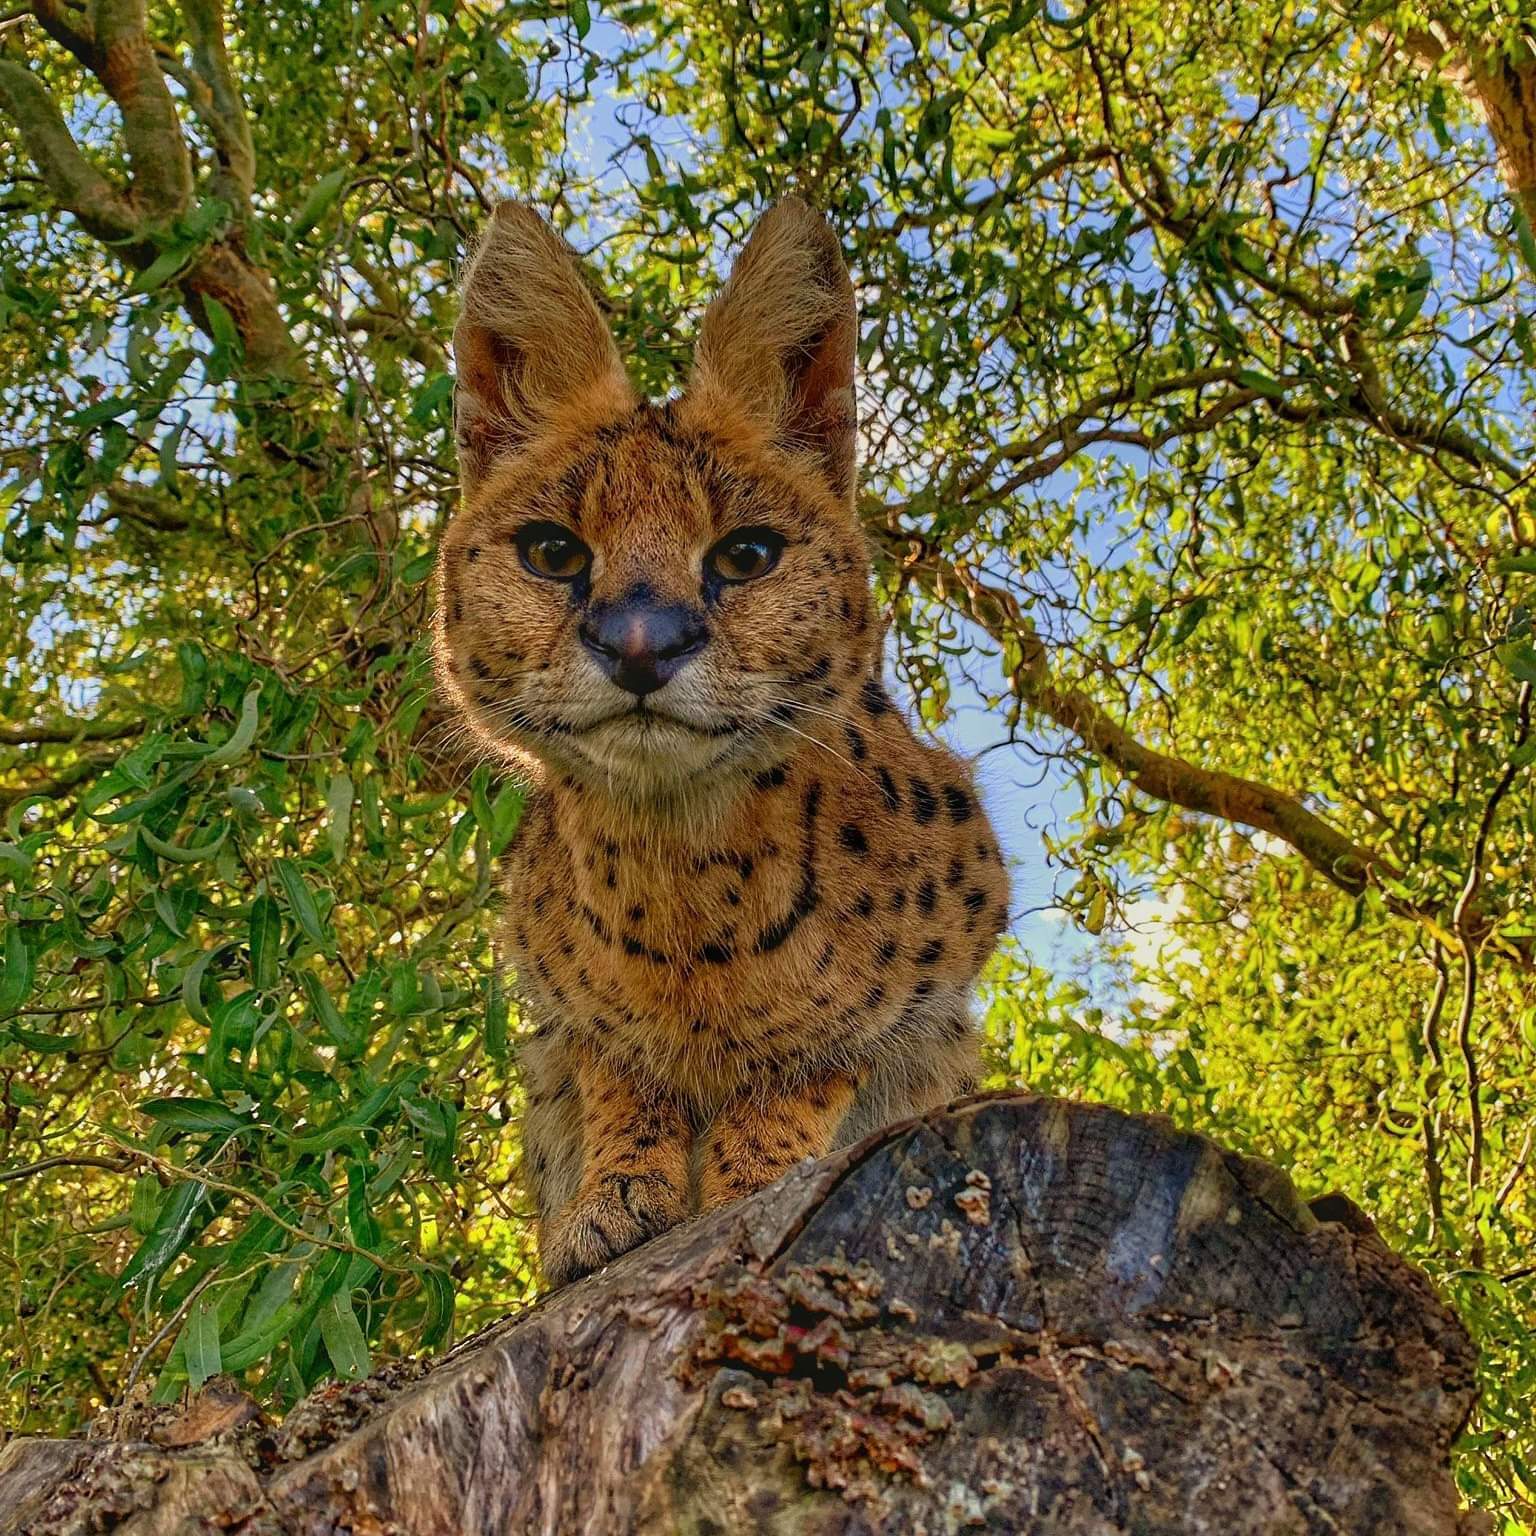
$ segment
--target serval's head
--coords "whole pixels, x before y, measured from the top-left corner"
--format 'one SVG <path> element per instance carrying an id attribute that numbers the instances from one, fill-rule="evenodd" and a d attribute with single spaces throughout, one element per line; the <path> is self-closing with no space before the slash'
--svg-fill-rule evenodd
<path id="1" fill-rule="evenodd" d="M 686 392 L 659 405 L 637 399 L 601 313 L 569 247 L 534 211 L 502 203 L 467 269 L 455 338 L 458 440 L 464 498 L 439 550 L 436 649 L 440 682 L 479 738 L 510 760 L 531 755 L 559 773 L 634 801 L 664 799 L 769 769 L 809 735 L 835 740 L 877 671 L 879 639 L 872 613 L 867 549 L 855 514 L 854 295 L 832 230 L 806 203 L 789 199 L 764 216 L 704 318 Z"/>

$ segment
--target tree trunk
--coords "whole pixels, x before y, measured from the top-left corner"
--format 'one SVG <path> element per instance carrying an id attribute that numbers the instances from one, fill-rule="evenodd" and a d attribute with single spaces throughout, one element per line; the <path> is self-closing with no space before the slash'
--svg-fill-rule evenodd
<path id="1" fill-rule="evenodd" d="M 1035 1096 L 970 1099 L 798 1170 L 749 1201 L 677 1230 L 425 1365 L 392 1367 L 366 1383 L 324 1386 L 273 1428 L 238 1394 L 214 1392 L 126 1438 L 13 1442 L 0 1457 L 0 1530 L 39 1536 L 68 1532 L 410 1533 L 607 1536 L 611 1533 L 937 1533 L 981 1529 L 1055 1536 L 1324 1533 L 1465 1536 L 1482 1525 L 1457 1511 L 1447 1454 L 1473 1403 L 1473 1350 L 1458 1320 L 1341 1196 L 1303 1205 L 1281 1173 L 1152 1118 Z"/>

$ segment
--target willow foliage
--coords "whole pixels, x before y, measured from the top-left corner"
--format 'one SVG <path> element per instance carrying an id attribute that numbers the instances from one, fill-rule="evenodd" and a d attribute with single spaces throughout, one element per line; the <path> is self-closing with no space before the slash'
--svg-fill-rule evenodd
<path id="1" fill-rule="evenodd" d="M 4 717 L 0 724 L 0 1114 L 6 1417 L 14 1427 L 64 1429 L 142 1381 L 163 1395 L 231 1369 L 280 1401 L 499 1312 L 534 1288 L 515 1154 L 517 1019 L 491 979 L 492 862 L 518 825 L 520 792 L 472 761 L 435 706 L 424 648 L 431 541 L 455 501 L 447 341 L 456 263 L 497 195 L 538 201 L 583 251 L 638 380 L 658 394 L 680 383 L 692 313 L 760 208 L 792 185 L 825 206 L 844 238 L 862 309 L 864 497 L 902 675 L 927 722 L 985 700 L 989 778 L 1042 783 L 1032 803 L 1075 945 L 999 962 L 988 1003 L 999 1077 L 1164 1111 L 1353 1196 L 1456 1300 L 1485 1350 L 1485 1400 L 1459 1468 L 1466 1497 L 1523 1531 L 1536 1493 L 1532 1067 L 1536 1059 L 1532 417 L 1536 397 L 1536 40 L 1517 0 L 1452 6 L 1041 0 L 550 5 L 468 1 L 35 3 L 0 24 L 0 492 Z"/>

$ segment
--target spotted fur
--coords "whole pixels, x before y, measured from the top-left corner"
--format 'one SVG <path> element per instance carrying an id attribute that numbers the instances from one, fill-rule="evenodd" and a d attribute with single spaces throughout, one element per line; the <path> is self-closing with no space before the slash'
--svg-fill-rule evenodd
<path id="1" fill-rule="evenodd" d="M 542 1267 L 558 1285 L 688 1216 L 756 1190 L 799 1160 L 970 1088 L 978 1069 L 970 990 L 1008 915 L 1005 867 L 965 766 L 916 736 L 885 692 L 867 549 L 854 509 L 854 299 L 834 237 L 815 212 L 793 199 L 766 215 L 705 318 L 687 392 L 659 406 L 637 400 L 569 248 L 528 208 L 502 205 L 468 270 L 455 342 L 464 503 L 440 544 L 436 652 L 441 685 L 480 740 L 535 790 L 507 864 L 503 947 L 535 1029 L 522 1054 L 527 1093 L 523 1162 L 539 1215 Z M 605 674 L 579 636 L 590 616 L 623 601 L 683 614 L 705 639 L 674 676 L 638 701 Z M 514 541 L 531 522 L 567 528 L 591 553 L 581 579 L 558 582 L 533 573 Z M 778 566 L 755 580 L 721 582 L 706 557 L 731 530 L 768 527 L 784 540 Z"/>

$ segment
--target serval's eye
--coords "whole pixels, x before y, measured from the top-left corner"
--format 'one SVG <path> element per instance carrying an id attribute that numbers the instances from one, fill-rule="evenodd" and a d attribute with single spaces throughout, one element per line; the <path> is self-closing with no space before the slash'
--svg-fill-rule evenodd
<path id="1" fill-rule="evenodd" d="M 522 526 L 515 536 L 515 543 L 525 567 L 535 575 L 552 580 L 567 582 L 575 580 L 586 571 L 591 561 L 591 552 L 575 534 L 555 523 L 536 521 Z"/>
<path id="2" fill-rule="evenodd" d="M 782 535 L 768 528 L 757 527 L 738 530 L 716 544 L 706 558 L 706 568 L 721 580 L 733 583 L 747 582 L 766 575 L 777 566 L 786 543 Z"/>

